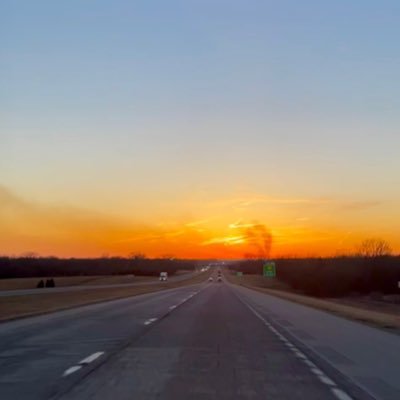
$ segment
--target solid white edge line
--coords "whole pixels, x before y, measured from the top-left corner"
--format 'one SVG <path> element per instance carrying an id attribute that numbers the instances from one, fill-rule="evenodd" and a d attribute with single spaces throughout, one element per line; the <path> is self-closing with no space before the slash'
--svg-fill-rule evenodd
<path id="1" fill-rule="evenodd" d="M 78 363 L 80 365 L 84 364 L 88 364 L 92 362 L 104 354 L 104 352 L 96 352 L 85 358 Z"/>
<path id="2" fill-rule="evenodd" d="M 73 366 L 69 368 L 63 373 L 63 377 L 65 377 L 77 371 L 83 367 L 79 365 L 74 365 L 76 366 Z"/>
<path id="3" fill-rule="evenodd" d="M 336 383 L 328 377 L 317 367 L 312 366 L 311 369 L 314 373 L 320 380 L 320 381 L 329 386 L 333 394 L 340 400 L 353 400 L 353 398 L 351 397 L 341 389 L 337 388 Z M 243 304 L 245 304 L 253 313 L 253 314 L 267 325 L 272 332 L 279 338 L 284 338 L 288 343 L 292 343 L 282 335 L 278 330 L 273 327 L 269 327 L 267 321 L 251 306 L 245 301 L 241 300 Z M 313 363 L 294 346 L 292 349 L 297 357 L 309 365 Z"/>

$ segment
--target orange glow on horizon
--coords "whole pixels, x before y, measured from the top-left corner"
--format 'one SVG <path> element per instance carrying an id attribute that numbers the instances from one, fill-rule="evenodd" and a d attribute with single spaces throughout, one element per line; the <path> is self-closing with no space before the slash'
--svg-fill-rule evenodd
<path id="1" fill-rule="evenodd" d="M 363 228 L 350 230 L 345 226 L 339 226 L 332 221 L 320 221 L 305 217 L 291 217 L 291 215 L 310 213 L 309 203 L 314 209 L 317 203 L 324 207 L 328 200 L 314 201 L 284 199 L 280 205 L 276 199 L 271 202 L 275 208 L 262 212 L 270 215 L 270 224 L 259 222 L 268 218 L 254 218 L 254 210 L 242 203 L 251 204 L 251 198 L 204 203 L 203 207 L 190 205 L 190 209 L 198 210 L 199 218 L 164 219 L 146 223 L 140 223 L 117 217 L 66 207 L 49 207 L 28 202 L 0 187 L 0 205 L 7 205 L 2 208 L 0 230 L 1 253 L 8 255 L 19 255 L 25 252 L 34 252 L 43 256 L 50 255 L 65 257 L 98 257 L 106 254 L 110 256 L 126 256 L 132 253 L 143 253 L 149 257 L 160 257 L 168 255 L 180 258 L 205 258 L 236 259 L 251 256 L 257 257 L 296 256 L 327 256 L 351 253 L 363 238 L 376 235 L 374 231 Z M 386 234 L 384 238 L 390 241 L 396 253 L 400 246 L 395 235 Z M 258 195 L 254 201 L 267 202 L 268 198 L 261 199 Z"/>

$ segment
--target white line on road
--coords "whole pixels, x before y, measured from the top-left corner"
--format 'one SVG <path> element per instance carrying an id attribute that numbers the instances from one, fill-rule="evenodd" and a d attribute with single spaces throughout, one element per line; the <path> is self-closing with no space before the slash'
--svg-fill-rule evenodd
<path id="1" fill-rule="evenodd" d="M 104 354 L 104 352 L 96 352 L 87 357 L 79 362 L 78 364 L 83 365 L 84 365 L 88 364 L 92 362 Z"/>
<path id="2" fill-rule="evenodd" d="M 202 291 L 204 289 L 195 292 L 192 292 L 185 298 L 178 303 L 178 304 L 170 306 L 169 309 L 171 311 L 180 306 Z M 152 322 L 147 322 L 147 320 L 145 324 L 147 325 Z M 148 321 L 150 321 L 149 319 Z"/>
<path id="3" fill-rule="evenodd" d="M 148 325 L 156 321 L 158 319 L 156 318 L 151 318 L 147 320 L 144 322 L 144 325 Z"/>
<path id="4" fill-rule="evenodd" d="M 94 361 L 98 358 L 104 354 L 104 352 L 96 352 L 78 362 L 78 364 L 73 366 L 69 368 L 63 373 L 63 377 L 65 377 L 79 370 L 83 367 Z"/>
<path id="5" fill-rule="evenodd" d="M 257 318 L 264 322 L 265 325 L 294 353 L 294 355 L 309 366 L 311 370 L 317 377 L 321 382 L 330 387 L 333 394 L 340 400 L 354 400 L 349 395 L 342 390 L 337 387 L 335 382 L 331 379 L 323 372 L 313 363 L 294 345 L 283 335 L 267 321 L 251 306 L 245 301 L 241 300 L 252 312 Z"/>
<path id="6" fill-rule="evenodd" d="M 296 356 L 296 357 L 301 359 L 306 360 L 307 358 L 304 354 L 298 351 L 294 351 Z"/>
<path id="7" fill-rule="evenodd" d="M 77 371 L 83 367 L 81 366 L 75 365 L 77 366 L 73 366 L 67 369 L 63 374 L 64 378 L 65 377 Z"/>
<path id="8" fill-rule="evenodd" d="M 311 368 L 317 368 L 317 366 L 311 361 L 307 359 L 304 359 L 303 362 L 309 366 Z"/>
<path id="9" fill-rule="evenodd" d="M 63 373 L 63 377 L 65 377 L 79 370 L 95 360 L 104 354 L 104 352 L 96 352 L 85 358 L 75 365 L 70 367 Z M 200 290 L 196 292 L 192 292 L 189 296 L 179 303 L 175 305 L 169 307 L 169 310 L 173 310 L 190 299 L 191 298 L 201 292 L 201 290 Z M 150 318 L 144 322 L 144 325 L 149 325 L 154 322 L 158 320 L 158 318 Z"/>
<path id="10" fill-rule="evenodd" d="M 329 386 L 336 387 L 335 381 L 334 383 L 330 378 L 325 375 L 320 375 L 322 376 L 318 376 L 318 379 L 323 383 Z"/>
<path id="11" fill-rule="evenodd" d="M 335 388 L 331 388 L 332 391 L 335 396 L 340 400 L 353 400 L 352 398 L 343 391 L 341 389 Z"/>
<path id="12" fill-rule="evenodd" d="M 295 348 L 290 342 L 286 341 L 285 344 L 288 348 L 292 349 L 296 349 Z"/>
<path id="13" fill-rule="evenodd" d="M 324 375 L 322 371 L 318 368 L 317 367 L 313 367 L 312 369 L 311 367 L 311 371 L 316 375 L 320 375 L 320 376 Z"/>

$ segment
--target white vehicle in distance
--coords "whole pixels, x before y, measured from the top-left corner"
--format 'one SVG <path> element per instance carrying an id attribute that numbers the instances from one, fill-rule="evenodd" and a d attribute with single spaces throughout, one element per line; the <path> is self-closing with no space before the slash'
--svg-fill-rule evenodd
<path id="1" fill-rule="evenodd" d="M 211 277 L 209 277 L 208 281 L 211 282 L 213 282 L 213 278 Z"/>
<path id="2" fill-rule="evenodd" d="M 168 277 L 168 273 L 166 272 L 160 272 L 159 280 L 162 281 L 167 281 Z"/>

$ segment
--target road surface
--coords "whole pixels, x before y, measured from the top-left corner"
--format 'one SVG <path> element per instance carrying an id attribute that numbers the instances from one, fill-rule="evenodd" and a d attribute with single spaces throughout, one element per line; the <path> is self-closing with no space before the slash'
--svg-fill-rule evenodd
<path id="1" fill-rule="evenodd" d="M 400 391 L 400 337 L 280 299 L 228 284 L 213 282 L 163 291 L 0 324 L 0 399 L 61 399 L 65 400 L 96 399 L 198 399 L 338 400 L 360 399 L 398 400 Z"/>
<path id="2" fill-rule="evenodd" d="M 83 285 L 63 286 L 51 288 L 39 288 L 27 289 L 5 290 L 0 290 L 0 297 L 8 297 L 28 295 L 37 295 L 45 293 L 53 293 L 72 292 L 84 290 L 109 289 L 116 288 L 123 288 L 130 287 L 147 285 L 152 284 L 158 284 L 162 285 L 164 282 L 159 281 L 158 277 L 154 277 L 154 279 L 150 280 L 140 281 L 132 283 L 110 284 L 96 285 L 98 284 L 88 285 Z M 185 280 L 192 277 L 199 273 L 193 272 L 195 273 L 186 273 L 175 276 L 168 277 L 168 282 L 177 282 Z M 55 278 L 56 283 L 58 278 Z"/>

